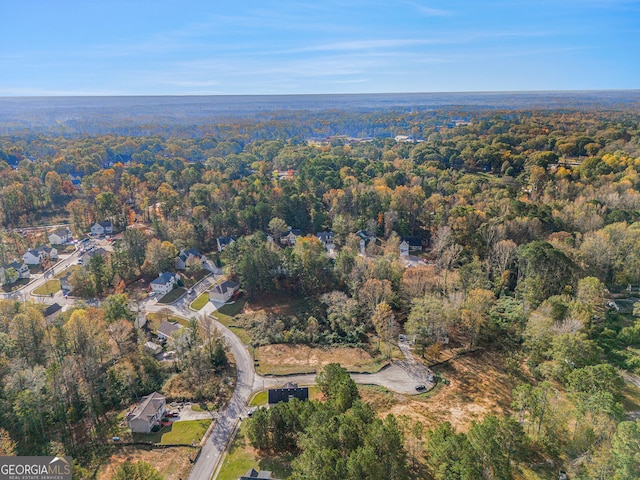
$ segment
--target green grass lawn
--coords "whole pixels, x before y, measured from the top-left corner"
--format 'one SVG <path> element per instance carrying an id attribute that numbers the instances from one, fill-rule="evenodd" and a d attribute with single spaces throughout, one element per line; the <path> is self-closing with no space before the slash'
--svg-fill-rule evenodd
<path id="1" fill-rule="evenodd" d="M 197 311 L 201 310 L 208 302 L 209 300 L 209 294 L 208 292 L 204 292 L 195 300 L 191 303 L 190 308 Z"/>
<path id="2" fill-rule="evenodd" d="M 236 480 L 247 472 L 251 468 L 271 471 L 274 478 L 285 479 L 290 476 L 292 472 L 290 464 L 293 459 L 293 455 L 280 455 L 276 456 L 262 455 L 251 448 L 246 435 L 246 423 L 243 423 L 231 445 L 216 480 Z"/>
<path id="3" fill-rule="evenodd" d="M 56 279 L 52 279 L 44 283 L 44 284 L 33 291 L 33 294 L 40 295 L 48 295 L 53 294 L 59 291 L 61 287 L 60 286 L 60 280 Z"/>
<path id="4" fill-rule="evenodd" d="M 191 409 L 195 412 L 211 411 L 216 410 L 216 405 L 213 403 L 200 403 L 198 404 L 193 404 L 191 405 Z"/>
<path id="5" fill-rule="evenodd" d="M 212 421 L 211 419 L 206 419 L 204 420 L 178 421 L 173 423 L 170 430 L 163 434 L 160 443 L 164 445 L 173 444 L 179 444 L 190 445 L 193 443 L 198 444 L 206 432 Z"/>
<path id="6" fill-rule="evenodd" d="M 181 287 L 179 287 L 172 290 L 159 299 L 157 303 L 162 304 L 170 304 L 174 302 L 183 295 L 187 290 Z"/>
<path id="7" fill-rule="evenodd" d="M 251 406 L 262 406 L 267 404 L 268 398 L 268 393 L 265 389 L 264 391 L 259 392 L 254 395 L 249 404 Z"/>
<path id="8" fill-rule="evenodd" d="M 251 337 L 249 333 L 246 329 L 235 325 L 233 317 L 238 314 L 243 310 L 245 304 L 245 300 L 239 300 L 232 304 L 224 305 L 212 314 L 222 324 L 230 329 L 233 333 L 237 335 L 244 344 L 249 345 L 251 344 Z"/>

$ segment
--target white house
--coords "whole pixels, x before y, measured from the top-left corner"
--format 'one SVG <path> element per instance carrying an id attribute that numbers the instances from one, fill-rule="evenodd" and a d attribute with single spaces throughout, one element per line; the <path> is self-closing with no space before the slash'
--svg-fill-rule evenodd
<path id="1" fill-rule="evenodd" d="M 154 279 L 151 283 L 151 287 L 154 293 L 165 294 L 172 290 L 176 286 L 177 282 L 177 276 L 170 272 L 164 272 L 159 274 L 158 278 Z"/>
<path id="2" fill-rule="evenodd" d="M 96 223 L 91 226 L 91 234 L 94 235 L 101 236 L 99 235 L 112 234 L 113 232 L 113 227 L 111 221 L 104 221 L 102 222 Z"/>
<path id="3" fill-rule="evenodd" d="M 21 278 L 30 278 L 30 271 L 27 264 L 15 261 L 0 268 L 0 284 L 4 284 L 13 283 Z M 15 273 L 9 271 L 9 269 L 13 269 Z"/>
<path id="4" fill-rule="evenodd" d="M 216 285 L 209 293 L 209 297 L 211 301 L 218 301 L 225 302 L 232 298 L 235 293 L 239 290 L 240 285 L 238 283 L 228 280 L 226 280 L 220 284 Z"/>
<path id="5" fill-rule="evenodd" d="M 366 248 L 371 242 L 376 242 L 376 236 L 372 234 L 368 234 L 366 231 L 360 230 L 355 234 L 360 240 L 359 244 L 360 252 L 364 256 Z"/>
<path id="6" fill-rule="evenodd" d="M 130 428 L 133 433 L 150 433 L 153 427 L 159 423 L 166 411 L 166 398 L 157 392 L 156 392 L 142 398 L 142 402 L 127 416 L 128 423 Z"/>
<path id="7" fill-rule="evenodd" d="M 187 266 L 187 262 L 191 259 L 196 259 L 203 265 L 207 262 L 206 256 L 202 255 L 197 249 L 193 248 L 186 250 L 182 249 L 179 253 L 175 260 L 175 268 L 179 270 L 185 270 Z"/>
<path id="8" fill-rule="evenodd" d="M 400 256 L 401 256 L 405 257 L 409 255 L 409 243 L 406 241 L 402 241 L 400 244 L 399 248 L 400 250 Z"/>
<path id="9" fill-rule="evenodd" d="M 219 252 L 221 252 L 230 244 L 236 241 L 237 240 L 235 236 L 230 236 L 226 237 L 218 237 L 217 240 L 217 247 Z"/>
<path id="10" fill-rule="evenodd" d="M 64 227 L 65 228 L 60 228 L 48 235 L 49 243 L 53 245 L 62 245 L 68 243 L 72 237 L 71 232 L 68 228 Z"/>
<path id="11" fill-rule="evenodd" d="M 54 260 L 58 258 L 57 251 L 56 249 L 51 247 L 46 246 L 42 246 L 35 249 L 29 249 L 23 256 L 23 260 L 25 264 L 32 265 L 36 265 L 40 264 L 43 260 L 48 259 L 52 259 Z"/>

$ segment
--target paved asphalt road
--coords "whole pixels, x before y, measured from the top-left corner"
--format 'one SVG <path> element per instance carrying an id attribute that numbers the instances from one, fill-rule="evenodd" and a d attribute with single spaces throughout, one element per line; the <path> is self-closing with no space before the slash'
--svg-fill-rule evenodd
<path id="1" fill-rule="evenodd" d="M 209 289 L 219 278 L 219 271 L 214 275 L 207 277 L 194 287 L 194 293 L 190 296 L 185 295 L 173 305 L 156 304 L 156 298 L 150 298 L 140 303 L 141 312 L 151 312 L 167 309 L 178 315 L 188 318 L 198 315 L 200 322 L 208 322 L 220 331 L 227 343 L 237 365 L 237 379 L 236 388 L 229 404 L 221 414 L 202 450 L 189 476 L 189 480 L 210 480 L 230 440 L 239 418 L 245 414 L 248 400 L 252 393 L 268 387 L 277 386 L 289 381 L 305 384 L 315 384 L 315 375 L 297 375 L 282 377 L 262 377 L 255 374 L 253 361 L 247 349 L 237 336 L 224 326 L 209 316 L 219 306 L 209 302 L 206 307 L 197 313 L 189 309 L 189 304 L 201 293 Z M 423 365 L 413 362 L 408 355 L 406 360 L 397 362 L 374 374 L 351 374 L 354 381 L 360 384 L 376 384 L 400 393 L 415 394 L 415 387 L 418 383 L 430 386 L 427 380 L 429 371 Z M 32 296 L 32 292 L 61 271 L 77 263 L 78 255 L 77 250 L 56 264 L 50 276 L 42 275 L 23 288 L 10 294 L 0 293 L 0 298 L 29 299 L 45 303 L 73 304 L 76 299 L 63 297 L 61 291 L 52 297 L 42 296 Z"/>

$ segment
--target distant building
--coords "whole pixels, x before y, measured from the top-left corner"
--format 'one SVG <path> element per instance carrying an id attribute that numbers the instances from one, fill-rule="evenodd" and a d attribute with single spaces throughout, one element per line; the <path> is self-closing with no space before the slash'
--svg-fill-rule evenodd
<path id="1" fill-rule="evenodd" d="M 229 245 L 237 240 L 238 239 L 234 236 L 222 236 L 217 238 L 217 247 L 219 252 L 221 252 Z"/>
<path id="2" fill-rule="evenodd" d="M 215 286 L 210 290 L 209 295 L 210 300 L 213 301 L 226 302 L 232 298 L 239 290 L 240 285 L 237 283 L 229 280 L 225 280 L 225 281 Z"/>
<path id="3" fill-rule="evenodd" d="M 170 339 L 176 331 L 180 330 L 182 327 L 179 323 L 163 320 L 157 330 L 157 336 L 159 340 L 165 341 Z"/>
<path id="4" fill-rule="evenodd" d="M 150 285 L 154 293 L 165 294 L 172 290 L 177 284 L 177 277 L 174 273 L 168 272 L 160 273 L 158 277 L 152 281 Z"/>
<path id="5" fill-rule="evenodd" d="M 366 248 L 371 242 L 376 242 L 377 237 L 373 234 L 370 234 L 363 230 L 358 230 L 355 234 L 360 240 L 359 244 L 360 252 L 364 256 Z"/>
<path id="6" fill-rule="evenodd" d="M 200 253 L 196 248 L 192 248 L 187 250 L 182 249 L 179 253 L 175 260 L 175 268 L 179 270 L 186 270 L 187 261 L 191 259 L 197 259 L 203 265 L 207 260 L 205 256 Z"/>
<path id="7" fill-rule="evenodd" d="M 271 472 L 263 470 L 259 472 L 252 467 L 246 474 L 238 478 L 238 480 L 250 480 L 257 479 L 274 480 L 278 480 L 273 477 Z"/>
<path id="8" fill-rule="evenodd" d="M 289 231 L 281 235 L 280 242 L 285 245 L 291 246 L 291 247 L 295 245 L 298 238 L 303 236 L 302 230 L 298 229 L 293 229 L 289 226 Z"/>
<path id="9" fill-rule="evenodd" d="M 270 389 L 268 391 L 268 404 L 274 404 L 282 402 L 288 402 L 291 398 L 296 398 L 303 401 L 308 400 L 309 396 L 308 387 L 300 387 L 295 383 L 288 382 L 280 388 Z"/>
<path id="10" fill-rule="evenodd" d="M 92 248 L 91 250 L 84 253 L 80 258 L 83 265 L 88 266 L 92 258 L 98 255 L 106 259 L 109 254 L 105 249 L 101 248 Z"/>
<path id="11" fill-rule="evenodd" d="M 164 415 L 166 411 L 166 398 L 157 392 L 156 392 L 142 398 L 142 402 L 127 416 L 128 423 L 130 428 L 133 433 L 150 433 L 154 426 L 159 424 L 160 420 Z"/>
<path id="12" fill-rule="evenodd" d="M 330 231 L 329 232 L 326 231 L 322 232 L 317 232 L 316 237 L 322 242 L 328 252 L 335 248 L 334 239 L 334 233 Z"/>
<path id="13" fill-rule="evenodd" d="M 13 283 L 21 278 L 30 278 L 30 271 L 27 263 L 15 261 L 11 263 L 4 266 L 0 267 L 0 284 L 6 284 Z M 15 270 L 15 274 L 9 271 L 9 269 Z"/>
<path id="14" fill-rule="evenodd" d="M 23 256 L 24 263 L 31 265 L 38 265 L 44 260 L 50 259 L 54 260 L 58 258 L 57 250 L 54 248 L 46 246 L 42 246 L 35 249 L 31 249 L 26 252 Z"/>
<path id="15" fill-rule="evenodd" d="M 162 351 L 162 346 L 158 344 L 151 341 L 147 341 L 144 345 L 145 345 L 145 347 L 152 355 L 156 355 Z"/>
<path id="16" fill-rule="evenodd" d="M 408 242 L 404 241 L 402 241 L 399 246 L 400 256 L 401 256 L 405 257 L 409 255 L 409 246 Z"/>
<path id="17" fill-rule="evenodd" d="M 55 319 L 62 311 L 62 308 L 58 303 L 54 303 L 50 305 L 44 310 L 45 321 L 49 322 Z"/>
<path id="18" fill-rule="evenodd" d="M 108 221 L 101 221 L 103 222 L 96 223 L 91 226 L 91 234 L 96 236 L 112 234 L 113 230 L 112 222 Z"/>
<path id="19" fill-rule="evenodd" d="M 422 238 L 420 237 L 415 236 L 412 236 L 408 237 L 402 237 L 402 242 L 403 242 L 407 243 L 409 252 L 413 252 L 418 251 L 422 251 L 423 247 L 422 242 Z"/>
<path id="20" fill-rule="evenodd" d="M 71 231 L 66 227 L 60 228 L 56 230 L 48 235 L 49 243 L 53 245 L 62 245 L 67 243 L 71 240 L 72 236 Z"/>

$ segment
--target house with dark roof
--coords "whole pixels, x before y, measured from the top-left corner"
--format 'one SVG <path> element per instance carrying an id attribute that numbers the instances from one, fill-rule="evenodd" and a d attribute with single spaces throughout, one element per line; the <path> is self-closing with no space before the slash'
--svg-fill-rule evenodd
<path id="1" fill-rule="evenodd" d="M 238 478 L 238 480 L 251 480 L 256 479 L 277 480 L 272 475 L 271 471 L 264 470 L 259 472 L 252 467 L 246 474 Z"/>
<path id="2" fill-rule="evenodd" d="M 270 405 L 282 402 L 288 402 L 290 399 L 295 398 L 302 401 L 308 400 L 309 396 L 309 392 L 308 387 L 300 387 L 295 383 L 287 382 L 281 388 L 268 389 L 268 403 Z"/>
<path id="3" fill-rule="evenodd" d="M 13 283 L 21 278 L 30 278 L 30 271 L 28 265 L 22 262 L 15 261 L 11 263 L 0 267 L 0 284 L 6 284 Z M 15 273 L 9 271 L 9 269 L 13 269 Z"/>
<path id="4" fill-rule="evenodd" d="M 178 270 L 186 270 L 187 262 L 193 259 L 198 260 L 202 265 L 207 261 L 206 256 L 202 255 L 196 248 L 186 249 L 181 249 L 175 260 L 175 268 Z"/>
<path id="5" fill-rule="evenodd" d="M 104 221 L 93 224 L 91 227 L 91 234 L 96 236 L 112 234 L 113 232 L 113 226 L 111 221 Z"/>
<path id="6" fill-rule="evenodd" d="M 237 240 L 238 239 L 234 236 L 222 236 L 217 238 L 217 247 L 219 252 L 221 252 L 229 245 Z"/>
<path id="7" fill-rule="evenodd" d="M 127 415 L 128 424 L 133 433 L 150 433 L 155 425 L 159 423 L 166 411 L 166 398 L 157 392 L 154 392 L 147 396 L 143 397 L 141 402 L 132 412 Z"/>
<path id="8" fill-rule="evenodd" d="M 322 231 L 324 232 L 319 232 L 315 235 L 325 247 L 327 251 L 331 251 L 335 248 L 334 239 L 334 233 L 331 231 Z"/>
<path id="9" fill-rule="evenodd" d="M 209 293 L 209 297 L 211 301 L 226 302 L 234 296 L 239 290 L 240 285 L 237 283 L 229 280 L 225 280 L 225 281 L 215 286 L 211 289 Z"/>
<path id="10" fill-rule="evenodd" d="M 47 306 L 47 307 L 44 311 L 45 320 L 48 322 L 53 320 L 62 312 L 62 308 L 58 303 L 54 303 L 52 304 Z"/>
<path id="11" fill-rule="evenodd" d="M 172 290 L 177 284 L 178 279 L 176 274 L 169 272 L 163 272 L 149 284 L 150 285 L 154 293 L 165 294 Z"/>
<path id="12" fill-rule="evenodd" d="M 407 243 L 409 252 L 413 252 L 418 251 L 422 251 L 423 247 L 423 245 L 422 238 L 417 236 L 406 236 L 408 237 L 403 237 L 402 236 L 401 241 Z"/>
<path id="13" fill-rule="evenodd" d="M 45 246 L 41 246 L 35 249 L 29 249 L 23 256 L 24 263 L 31 265 L 36 265 L 40 264 L 43 260 L 50 259 L 54 260 L 58 258 L 57 251 L 56 249 L 51 247 Z"/>
<path id="14" fill-rule="evenodd" d="M 179 323 L 175 322 L 171 322 L 166 320 L 163 320 L 157 330 L 157 336 L 159 340 L 165 341 L 171 338 L 175 332 L 181 329 L 183 327 Z"/>
<path id="15" fill-rule="evenodd" d="M 358 230 L 355 234 L 360 240 L 359 245 L 361 254 L 364 255 L 366 248 L 371 242 L 375 243 L 377 238 L 374 234 L 370 234 L 363 230 Z"/>
<path id="16" fill-rule="evenodd" d="M 53 245 L 62 245 L 67 243 L 71 240 L 72 236 L 71 231 L 66 227 L 62 227 L 64 228 L 59 228 L 54 231 L 48 235 L 49 243 Z"/>

